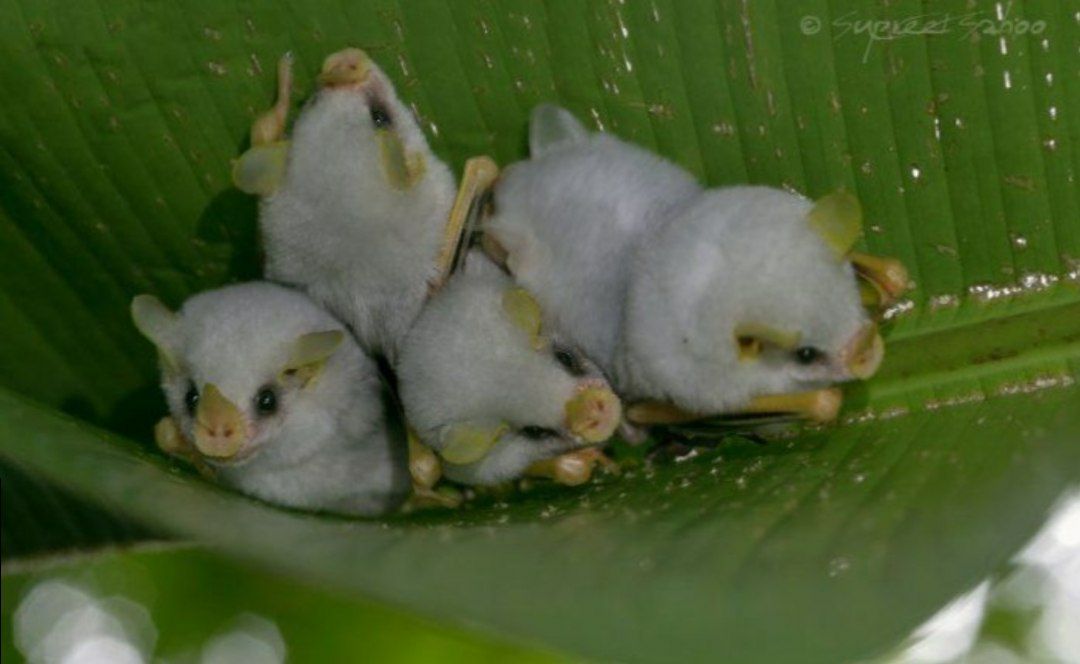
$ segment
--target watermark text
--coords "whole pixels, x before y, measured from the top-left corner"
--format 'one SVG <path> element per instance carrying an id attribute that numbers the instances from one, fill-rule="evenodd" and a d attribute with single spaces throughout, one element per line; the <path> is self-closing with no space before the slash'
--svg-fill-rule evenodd
<path id="1" fill-rule="evenodd" d="M 834 40 L 849 36 L 866 39 L 862 62 L 868 62 L 873 47 L 879 43 L 911 37 L 954 34 L 961 39 L 969 39 L 976 35 L 992 37 L 1034 35 L 1041 35 L 1047 28 L 1046 21 L 1011 17 L 1013 3 L 998 5 L 996 10 L 991 16 L 984 12 L 975 12 L 964 14 L 938 13 L 923 14 L 891 19 L 871 19 L 861 18 L 853 11 L 833 19 L 828 25 Z M 799 28 L 802 33 L 809 36 L 819 34 L 825 26 L 821 18 L 815 15 L 805 15 L 800 19 Z"/>

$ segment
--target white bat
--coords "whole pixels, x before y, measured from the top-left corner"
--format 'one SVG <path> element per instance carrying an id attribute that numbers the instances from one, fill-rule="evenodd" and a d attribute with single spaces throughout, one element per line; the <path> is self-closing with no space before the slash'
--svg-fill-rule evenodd
<path id="1" fill-rule="evenodd" d="M 506 168 L 494 191 L 494 214 L 485 222 L 486 246 L 533 293 L 558 330 L 600 365 L 628 406 L 628 418 L 641 423 L 666 422 L 728 412 L 795 413 L 822 420 L 836 415 L 840 393 L 822 388 L 836 382 L 872 376 L 881 361 L 884 344 L 863 306 L 855 269 L 867 274 L 886 296 L 903 290 L 907 279 L 898 263 L 850 252 L 862 223 L 857 201 L 841 193 L 815 203 L 782 190 L 750 186 L 704 189 L 676 165 L 606 133 L 590 133 L 564 109 L 543 105 L 534 111 L 530 134 L 532 158 Z"/>
<path id="2" fill-rule="evenodd" d="M 136 327 L 158 348 L 161 382 L 170 413 L 157 427 L 158 443 L 168 452 L 193 459 L 224 484 L 267 501 L 285 506 L 360 515 L 377 515 L 393 509 L 407 496 L 410 486 L 403 440 L 394 441 L 387 427 L 381 383 L 374 362 L 365 355 L 336 319 L 298 291 L 265 282 L 252 282 L 213 290 L 190 297 L 175 314 L 149 294 L 136 297 L 131 306 Z"/>

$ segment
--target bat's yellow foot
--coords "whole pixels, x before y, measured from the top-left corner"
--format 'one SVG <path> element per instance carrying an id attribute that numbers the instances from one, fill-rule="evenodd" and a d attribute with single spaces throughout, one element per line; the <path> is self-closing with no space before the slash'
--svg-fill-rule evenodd
<path id="1" fill-rule="evenodd" d="M 409 428 L 407 433 L 409 469 L 412 481 L 413 492 L 402 510 L 408 512 L 431 507 L 456 508 L 462 503 L 463 497 L 460 491 L 448 486 L 435 488 L 442 475 L 441 462 L 435 452 L 421 442 L 413 430 Z"/>
<path id="2" fill-rule="evenodd" d="M 407 436 L 408 441 L 409 468 L 415 490 L 431 490 L 441 478 L 441 463 L 434 451 L 421 443 L 415 433 L 410 429 Z"/>
<path id="3" fill-rule="evenodd" d="M 599 465 L 610 471 L 616 469 L 616 464 L 604 454 L 600 448 L 593 447 L 567 453 L 553 458 L 535 462 L 527 469 L 526 474 L 533 477 L 547 478 L 566 486 L 577 486 L 585 483 L 590 480 L 595 466 Z"/>
<path id="4" fill-rule="evenodd" d="M 182 433 L 171 416 L 165 416 L 154 426 L 154 432 L 155 442 L 162 451 L 172 456 L 182 456 L 191 451 L 191 444 L 184 438 Z"/>
<path id="5" fill-rule="evenodd" d="M 413 484 L 413 493 L 402 507 L 402 511 L 409 512 L 429 508 L 444 508 L 453 509 L 459 507 L 465 498 L 460 491 L 450 486 L 443 486 L 437 489 L 426 488 Z"/>
<path id="6" fill-rule="evenodd" d="M 205 463 L 191 442 L 185 438 L 179 427 L 170 415 L 160 419 L 154 428 L 154 437 L 158 448 L 169 455 L 183 460 L 191 464 L 202 475 L 211 479 L 214 475 L 213 470 Z"/>

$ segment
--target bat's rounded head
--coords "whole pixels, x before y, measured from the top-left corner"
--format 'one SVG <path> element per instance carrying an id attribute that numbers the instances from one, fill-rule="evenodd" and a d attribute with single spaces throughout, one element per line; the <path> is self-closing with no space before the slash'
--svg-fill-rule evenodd
<path id="1" fill-rule="evenodd" d="M 379 411 L 374 369 L 336 320 L 299 292 L 262 281 L 225 287 L 193 296 L 174 314 L 152 296 L 138 296 L 131 306 L 136 325 L 158 348 L 162 370 L 162 384 L 170 412 L 181 433 L 210 464 L 235 467 L 268 453 L 283 461 L 313 452 L 305 447 L 331 427 L 329 413 L 344 401 L 354 408 L 370 408 L 373 421 Z M 356 398 L 370 383 L 371 404 Z"/>
<path id="2" fill-rule="evenodd" d="M 831 383 L 872 376 L 881 361 L 883 346 L 875 326 L 863 308 L 853 267 L 810 220 L 813 203 L 791 193 L 764 187 L 734 187 L 707 192 L 641 245 L 637 261 L 641 265 L 630 282 L 623 371 L 639 391 L 672 400 L 687 410 L 704 413 L 728 412 L 746 406 L 752 397 L 812 390 Z"/>
<path id="3" fill-rule="evenodd" d="M 305 192 L 322 200 L 337 200 L 346 191 L 354 196 L 342 201 L 343 205 L 375 207 L 394 205 L 405 193 L 414 193 L 417 185 L 428 180 L 429 169 L 446 169 L 433 156 L 411 110 L 399 100 L 391 80 L 363 50 L 349 48 L 327 56 L 318 78 L 319 90 L 303 109 L 293 129 L 289 154 L 289 164 L 282 189 L 288 192 Z M 443 178 L 452 184 L 452 178 L 447 170 Z"/>
<path id="4" fill-rule="evenodd" d="M 621 418 L 621 403 L 596 367 L 577 351 L 550 335 L 536 301 L 482 256 L 473 253 L 465 274 L 457 274 L 428 304 L 406 339 L 399 364 L 399 382 L 407 417 L 423 439 L 451 463 L 470 463 L 518 444 L 537 451 L 536 459 L 607 440 L 614 432 Z"/>

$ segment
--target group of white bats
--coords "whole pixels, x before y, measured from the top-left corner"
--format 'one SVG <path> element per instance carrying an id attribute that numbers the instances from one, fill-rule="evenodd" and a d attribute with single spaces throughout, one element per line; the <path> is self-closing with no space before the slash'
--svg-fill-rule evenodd
<path id="1" fill-rule="evenodd" d="M 191 296 L 176 313 L 148 294 L 135 297 L 131 307 L 136 327 L 157 347 L 168 410 L 154 431 L 158 445 L 233 488 L 279 505 L 356 515 L 378 515 L 398 508 L 409 496 L 432 496 L 441 477 L 466 485 L 494 485 L 528 475 L 572 485 L 588 480 L 612 435 L 642 442 L 647 427 L 731 414 L 781 414 L 825 421 L 835 416 L 841 400 L 835 383 L 874 375 L 885 351 L 871 311 L 898 297 L 908 282 L 899 262 L 853 251 L 863 224 L 857 200 L 842 191 L 815 201 L 763 185 L 705 189 L 683 168 L 605 132 L 590 132 L 565 109 L 539 105 L 529 120 L 529 158 L 499 171 L 487 157 L 469 160 L 459 188 L 449 167 L 432 153 L 416 120 L 379 67 L 361 49 L 349 48 L 328 57 L 288 139 L 285 130 L 292 85 L 292 58 L 279 62 L 277 102 L 251 128 L 251 147 L 233 166 L 237 187 L 260 196 L 259 223 L 265 254 L 265 280 L 232 285 Z M 392 369 L 397 397 L 390 396 L 375 356 Z M 393 420 L 399 398 L 409 435 L 394 434 Z"/>

